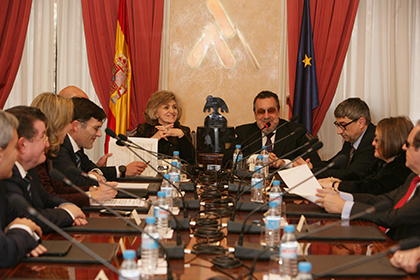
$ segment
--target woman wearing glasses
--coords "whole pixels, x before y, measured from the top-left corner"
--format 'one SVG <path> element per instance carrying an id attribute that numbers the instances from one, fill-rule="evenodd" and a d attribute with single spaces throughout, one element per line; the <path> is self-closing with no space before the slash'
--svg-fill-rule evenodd
<path id="1" fill-rule="evenodd" d="M 318 180 L 323 188 L 332 188 L 336 190 L 352 193 L 358 193 L 383 194 L 395 189 L 403 184 L 407 177 L 412 172 L 405 165 L 406 158 L 402 147 L 414 125 L 409 118 L 405 116 L 383 118 L 377 125 L 375 133 L 375 137 L 372 143 L 375 149 L 374 155 L 376 159 L 365 173 L 361 175 L 353 173 L 344 176 L 340 179 L 334 178 L 327 178 Z"/>

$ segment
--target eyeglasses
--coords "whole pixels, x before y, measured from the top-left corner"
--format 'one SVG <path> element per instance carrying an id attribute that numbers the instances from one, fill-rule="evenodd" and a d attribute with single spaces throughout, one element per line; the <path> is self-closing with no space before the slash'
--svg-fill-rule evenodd
<path id="1" fill-rule="evenodd" d="M 277 112 L 277 108 L 270 108 L 266 110 L 264 109 L 258 109 L 256 112 L 257 115 L 263 115 L 267 112 L 269 114 L 273 114 Z"/>
<path id="2" fill-rule="evenodd" d="M 42 138 L 38 139 L 37 138 L 33 138 L 29 141 L 35 140 L 40 141 L 42 141 L 44 145 L 48 142 L 49 137 L 45 134 L 44 134 Z"/>
<path id="3" fill-rule="evenodd" d="M 81 121 L 78 122 L 85 124 L 86 126 L 90 126 L 91 127 L 95 130 L 95 134 L 96 133 L 100 130 L 102 126 L 94 126 L 90 125 L 85 122 Z"/>
<path id="4" fill-rule="evenodd" d="M 355 119 L 347 123 L 343 124 L 341 124 L 336 121 L 335 120 L 334 125 L 338 128 L 339 126 L 342 130 L 346 130 L 346 127 L 352 123 L 357 122 L 355 121 L 359 120 L 359 118 L 357 119 Z"/>

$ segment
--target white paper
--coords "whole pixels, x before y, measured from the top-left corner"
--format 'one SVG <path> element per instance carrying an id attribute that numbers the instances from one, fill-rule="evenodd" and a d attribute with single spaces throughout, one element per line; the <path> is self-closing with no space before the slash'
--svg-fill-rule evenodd
<path id="1" fill-rule="evenodd" d="M 126 147 L 116 145 L 116 139 L 111 138 L 109 142 L 109 147 L 108 151 L 114 154 L 108 158 L 107 163 L 108 166 L 114 166 L 127 165 L 134 161 L 141 161 L 135 154 Z M 156 153 L 158 150 L 158 140 L 156 139 L 137 137 L 129 137 L 128 139 L 145 149 Z M 146 162 L 150 160 L 150 165 L 157 169 L 157 157 L 154 155 L 152 155 L 147 152 L 140 149 L 133 149 L 136 153 L 140 155 Z M 148 166 L 142 173 L 141 175 L 146 176 L 155 176 L 156 172 Z"/>
<path id="2" fill-rule="evenodd" d="M 109 207 L 116 206 L 136 207 L 142 207 L 146 206 L 146 202 L 144 200 L 136 199 L 127 199 L 121 198 L 123 199 L 116 198 L 114 199 L 113 199 L 102 201 L 101 202 L 102 205 L 98 204 L 93 201 L 91 201 L 91 206 L 100 206 L 104 205 Z"/>
<path id="3" fill-rule="evenodd" d="M 118 188 L 123 189 L 148 189 L 150 183 L 135 183 L 119 182 L 118 184 Z"/>
<path id="4" fill-rule="evenodd" d="M 290 192 L 300 196 L 314 203 L 320 197 L 315 196 L 316 190 L 322 188 L 313 174 L 309 168 L 308 165 L 304 164 L 290 169 L 282 170 L 278 172 L 282 179 L 289 188 L 289 189 L 295 186 L 298 186 Z M 311 178 L 307 180 L 303 183 L 301 183 L 304 179 L 311 177 Z"/>

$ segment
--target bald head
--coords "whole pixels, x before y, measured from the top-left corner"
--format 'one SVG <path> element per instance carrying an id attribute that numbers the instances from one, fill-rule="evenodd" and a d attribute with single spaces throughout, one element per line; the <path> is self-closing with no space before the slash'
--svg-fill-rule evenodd
<path id="1" fill-rule="evenodd" d="M 66 98 L 70 98 L 77 97 L 89 99 L 85 92 L 82 91 L 82 90 L 75 86 L 69 86 L 67 87 L 66 87 L 60 91 L 59 95 L 64 97 Z"/>

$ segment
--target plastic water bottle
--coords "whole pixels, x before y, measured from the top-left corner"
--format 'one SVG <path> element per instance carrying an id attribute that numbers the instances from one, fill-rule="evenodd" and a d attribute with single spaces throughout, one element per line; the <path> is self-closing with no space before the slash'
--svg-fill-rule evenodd
<path id="1" fill-rule="evenodd" d="M 281 210 L 282 198 L 280 186 L 280 181 L 276 180 L 274 180 L 269 194 L 269 200 L 271 201 L 275 200 L 277 203 L 277 209 L 279 213 L 280 216 L 281 214 Z"/>
<path id="2" fill-rule="evenodd" d="M 153 217 L 146 217 L 146 225 L 142 234 L 141 237 L 142 238 L 141 249 L 142 269 L 144 273 L 152 274 L 157 267 L 158 261 L 158 256 L 159 250 L 157 241 L 150 237 L 149 234 L 157 240 L 159 239 L 159 235 L 155 225 L 156 219 Z M 149 235 L 145 234 L 148 233 Z"/>
<path id="3" fill-rule="evenodd" d="M 288 279 L 288 278 L 292 279 L 296 277 L 298 272 L 297 269 L 297 249 L 298 243 L 294 234 L 294 229 L 295 229 L 293 225 L 288 225 L 284 227 L 284 234 L 281 240 L 280 249 L 280 257 L 282 261 L 280 269 L 280 277 L 283 279 Z"/>
<path id="4" fill-rule="evenodd" d="M 263 166 L 262 159 L 262 155 L 257 155 L 257 160 L 255 164 L 255 171 L 252 177 L 251 182 L 252 189 L 251 190 L 251 201 L 254 202 L 262 203 L 264 202 L 263 197 L 262 190 L 264 183 L 264 169 L 261 167 Z"/>
<path id="5" fill-rule="evenodd" d="M 266 165 L 264 169 L 264 176 L 267 176 L 269 173 L 269 164 L 268 166 L 269 160 L 269 154 L 267 150 L 266 146 L 262 146 L 262 149 L 261 154 L 263 157 L 263 165 Z"/>
<path id="6" fill-rule="evenodd" d="M 312 280 L 313 278 L 311 272 L 312 266 L 310 262 L 300 262 L 298 265 L 299 273 L 296 279 L 299 280 Z"/>
<path id="7" fill-rule="evenodd" d="M 173 186 L 169 183 L 170 179 L 170 175 L 165 173 L 164 178 L 166 178 L 162 180 L 161 189 L 162 192 L 165 192 L 166 196 L 166 202 L 168 206 L 169 211 L 172 211 L 173 207 L 173 200 L 174 190 Z"/>
<path id="8" fill-rule="evenodd" d="M 270 201 L 268 211 L 266 212 L 265 221 L 265 235 L 266 245 L 269 247 L 275 247 L 279 245 L 280 241 L 280 218 L 281 220 L 280 214 L 277 209 L 277 201 Z"/>
<path id="9" fill-rule="evenodd" d="M 177 161 L 177 166 L 179 169 L 178 171 L 182 170 L 181 169 L 181 162 L 179 154 L 179 151 L 174 151 L 173 153 L 173 157 L 172 161 Z"/>
<path id="10" fill-rule="evenodd" d="M 164 238 L 168 230 L 168 206 L 166 202 L 166 197 L 165 192 L 160 191 L 157 193 L 158 197 L 158 198 L 155 204 L 158 206 L 154 206 L 154 216 L 156 219 L 156 225 L 159 235 L 160 240 L 161 239 L 165 239 Z"/>
<path id="11" fill-rule="evenodd" d="M 134 250 L 125 250 L 123 254 L 123 261 L 121 264 L 119 271 L 120 273 L 119 280 L 139 280 L 140 276 L 140 271 L 137 266 L 136 259 L 135 261 L 136 255 L 136 251 Z"/>
<path id="12" fill-rule="evenodd" d="M 169 173 L 170 177 L 170 181 L 173 183 L 176 188 L 173 193 L 173 198 L 175 199 L 179 197 L 178 189 L 179 191 L 180 189 L 180 172 L 178 168 L 177 167 L 177 161 L 172 161 L 171 163 L 171 167 Z"/>
<path id="13" fill-rule="evenodd" d="M 241 145 L 236 145 L 235 148 L 236 148 L 233 154 L 233 165 L 235 168 L 235 170 L 242 170 L 243 168 L 243 164 L 242 157 L 243 159 L 243 154 L 241 150 Z"/>

